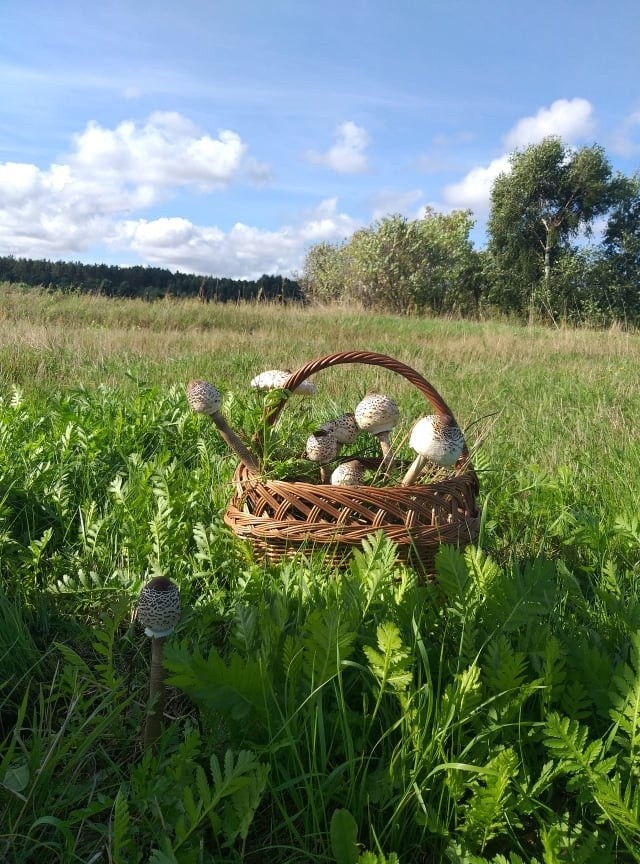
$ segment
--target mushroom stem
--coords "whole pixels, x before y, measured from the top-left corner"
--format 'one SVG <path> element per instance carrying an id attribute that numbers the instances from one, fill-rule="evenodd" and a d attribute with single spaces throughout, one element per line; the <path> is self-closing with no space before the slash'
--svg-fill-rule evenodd
<path id="1" fill-rule="evenodd" d="M 187 399 L 191 408 L 197 413 L 201 413 L 210 417 L 215 424 L 228 447 L 235 453 L 246 467 L 250 475 L 254 475 L 260 472 L 259 463 L 240 438 L 229 426 L 220 409 L 222 399 L 219 391 L 209 382 L 198 380 L 190 380 L 186 388 Z"/>
<path id="2" fill-rule="evenodd" d="M 154 747 L 161 734 L 166 695 L 164 680 L 165 674 L 163 663 L 163 650 L 167 637 L 152 637 L 151 642 L 151 655 L 149 701 L 148 710 L 145 723 L 143 743 L 145 748 Z"/>
<path id="3" fill-rule="evenodd" d="M 390 436 L 389 432 L 383 432 L 376 435 L 378 439 L 383 457 L 381 463 L 380 468 L 384 473 L 388 473 L 391 468 L 393 463 L 394 455 L 391 447 Z"/>
<path id="4" fill-rule="evenodd" d="M 427 458 L 421 455 L 418 455 L 411 464 L 404 477 L 401 482 L 401 486 L 408 486 L 414 484 L 427 461 Z"/>
<path id="5" fill-rule="evenodd" d="M 221 436 L 229 448 L 234 451 L 251 475 L 259 474 L 260 469 L 259 463 L 239 437 L 229 426 L 222 414 L 219 412 L 210 415 Z"/>
<path id="6" fill-rule="evenodd" d="M 320 467 L 320 478 L 322 484 L 331 484 L 331 475 L 332 471 L 330 465 L 326 464 L 322 464 Z"/>

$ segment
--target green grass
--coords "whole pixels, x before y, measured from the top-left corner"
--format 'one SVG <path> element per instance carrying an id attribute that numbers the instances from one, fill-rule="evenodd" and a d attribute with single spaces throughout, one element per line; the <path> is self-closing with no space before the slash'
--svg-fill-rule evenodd
<path id="1" fill-rule="evenodd" d="M 640 847 L 640 540 L 639 337 L 631 333 L 519 328 L 504 322 L 429 321 L 364 315 L 360 310 L 128 301 L 28 292 L 4 285 L 0 334 L 0 859 L 10 862 L 287 862 L 479 862 L 633 862 Z M 341 574 L 328 571 L 321 555 L 269 567 L 254 560 L 249 545 L 231 536 L 222 521 L 235 464 L 211 422 L 188 412 L 183 387 L 190 377 L 210 379 L 226 392 L 225 411 L 237 426 L 255 426 L 261 402 L 248 388 L 250 378 L 267 367 L 297 367 L 317 356 L 352 349 L 379 351 L 411 365 L 433 383 L 466 428 L 481 480 L 482 534 L 477 549 L 441 551 L 434 583 L 425 585 L 396 561 L 393 546 L 374 535 Z M 377 367 L 358 365 L 319 372 L 317 398 L 289 400 L 279 424 L 276 454 L 296 456 L 313 425 L 354 406 L 366 391 L 382 389 L 396 398 L 406 419 L 395 440 L 402 447 L 412 420 L 430 408 L 408 381 Z M 148 690 L 149 644 L 131 617 L 144 579 L 159 573 L 180 587 L 184 617 L 164 651 L 170 684 L 164 733 L 155 754 L 142 752 L 141 739 Z"/>

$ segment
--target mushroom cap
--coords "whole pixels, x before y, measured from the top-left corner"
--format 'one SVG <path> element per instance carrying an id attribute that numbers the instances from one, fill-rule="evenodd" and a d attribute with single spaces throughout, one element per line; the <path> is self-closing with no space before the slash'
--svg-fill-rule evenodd
<path id="1" fill-rule="evenodd" d="M 145 634 L 150 637 L 160 638 L 170 635 L 180 618 L 181 610 L 180 596 L 177 586 L 166 577 L 155 577 L 143 586 L 139 598 L 137 609 L 137 618 L 145 628 Z"/>
<path id="2" fill-rule="evenodd" d="M 456 463 L 462 454 L 464 446 L 464 437 L 462 431 L 456 422 L 449 415 L 429 415 L 421 418 L 416 422 L 411 432 L 409 443 L 416 453 L 443 467 L 447 467 Z"/>
<path id="3" fill-rule="evenodd" d="M 190 406 L 193 411 L 207 415 L 211 415 L 219 413 L 222 405 L 222 396 L 215 386 L 205 381 L 199 380 L 190 380 L 187 385 L 186 390 L 187 399 Z"/>
<path id="4" fill-rule="evenodd" d="M 292 373 L 287 370 L 266 370 L 253 378 L 251 381 L 251 387 L 263 390 L 282 389 Z M 314 395 L 316 392 L 316 387 L 312 382 L 304 380 L 293 392 L 298 395 Z"/>
<path id="5" fill-rule="evenodd" d="M 321 464 L 325 464 L 330 462 L 338 456 L 338 442 L 332 430 L 318 429 L 308 437 L 305 448 L 305 457 L 311 461 Z"/>
<path id="6" fill-rule="evenodd" d="M 356 422 L 355 416 L 353 412 L 346 412 L 323 425 L 321 429 L 327 431 L 332 431 L 336 438 L 339 444 L 352 444 L 356 439 L 361 431 Z"/>
<path id="7" fill-rule="evenodd" d="M 372 393 L 367 395 L 356 407 L 354 414 L 357 425 L 361 430 L 377 435 L 391 431 L 398 423 L 400 419 L 400 412 L 398 407 L 392 399 L 385 395 Z"/>
<path id="8" fill-rule="evenodd" d="M 349 460 L 338 465 L 332 473 L 330 481 L 332 485 L 348 485 L 350 486 L 363 485 L 364 481 L 364 465 L 358 460 Z"/>

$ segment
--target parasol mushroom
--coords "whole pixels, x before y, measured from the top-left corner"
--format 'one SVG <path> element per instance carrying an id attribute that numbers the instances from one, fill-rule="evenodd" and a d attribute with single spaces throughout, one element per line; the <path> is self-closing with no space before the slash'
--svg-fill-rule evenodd
<path id="1" fill-rule="evenodd" d="M 163 656 L 164 643 L 180 619 L 181 607 L 179 591 L 176 585 L 166 577 L 159 576 L 152 579 L 143 586 L 139 598 L 136 612 L 138 620 L 145 629 L 145 635 L 151 638 L 151 652 L 149 710 L 146 718 L 143 743 L 145 747 L 152 745 L 160 738 L 165 699 Z"/>
<path id="2" fill-rule="evenodd" d="M 308 437 L 305 448 L 305 457 L 311 461 L 318 463 L 320 466 L 321 483 L 325 484 L 330 482 L 330 471 L 328 463 L 334 460 L 338 454 L 339 445 L 333 431 L 325 429 L 318 429 Z"/>
<path id="3" fill-rule="evenodd" d="M 256 474 L 260 470 L 258 462 L 235 432 L 230 428 L 221 412 L 222 397 L 219 391 L 211 384 L 205 381 L 197 380 L 190 380 L 186 387 L 187 399 L 192 410 L 209 416 L 213 420 L 226 444 L 234 451 L 247 468 L 250 474 Z"/>
<path id="4" fill-rule="evenodd" d="M 400 422 L 400 413 L 397 405 L 390 397 L 380 394 L 370 393 L 356 406 L 354 414 L 356 422 L 360 430 L 372 433 L 379 441 L 383 457 L 381 468 L 387 472 L 391 466 L 393 459 L 390 442 L 390 432 Z"/>
<path id="5" fill-rule="evenodd" d="M 338 465 L 334 470 L 331 475 L 330 481 L 332 485 L 341 485 L 354 486 L 363 485 L 364 481 L 364 465 L 358 460 L 349 460 Z"/>
<path id="6" fill-rule="evenodd" d="M 465 443 L 462 431 L 455 420 L 450 415 L 427 415 L 419 419 L 414 426 L 411 433 L 409 444 L 417 454 L 415 459 L 407 471 L 401 483 L 402 487 L 414 484 L 427 460 L 441 467 L 449 467 L 455 464 L 463 453 Z"/>
<path id="7" fill-rule="evenodd" d="M 360 430 L 356 422 L 354 412 L 345 412 L 334 419 L 324 424 L 320 428 L 321 430 L 334 432 L 333 433 L 339 445 L 338 450 L 344 445 L 352 444 L 358 437 Z"/>
<path id="8" fill-rule="evenodd" d="M 286 382 L 292 374 L 290 370 L 266 370 L 253 378 L 250 383 L 252 388 L 263 390 L 283 389 Z M 297 395 L 314 395 L 318 389 L 312 382 L 305 380 L 298 385 L 292 392 Z"/>

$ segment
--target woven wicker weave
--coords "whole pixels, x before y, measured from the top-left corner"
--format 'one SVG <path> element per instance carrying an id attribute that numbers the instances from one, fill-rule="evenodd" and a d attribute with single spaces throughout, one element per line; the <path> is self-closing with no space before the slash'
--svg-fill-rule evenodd
<path id="1" fill-rule="evenodd" d="M 244 464 L 239 464 L 234 476 L 235 490 L 223 519 L 237 536 L 249 540 L 258 556 L 275 562 L 301 551 L 311 552 L 321 549 L 327 563 L 334 566 L 345 563 L 354 547 L 359 547 L 363 538 L 380 529 L 397 544 L 400 559 L 427 574 L 432 574 L 435 554 L 442 543 L 463 546 L 478 539 L 479 513 L 476 504 L 478 482 L 466 449 L 451 477 L 439 480 L 407 486 L 342 486 L 293 481 L 271 480 L 251 475 Z M 424 395 L 430 404 L 428 413 L 453 414 L 442 398 L 427 380 L 414 370 L 386 355 L 371 352 L 353 351 L 329 355 L 310 362 L 293 373 L 284 387 L 290 392 L 309 376 L 334 365 L 356 363 L 379 366 L 404 377 Z M 285 396 L 265 417 L 266 424 L 273 425 L 287 401 Z M 363 460 L 368 468 L 378 469 L 382 460 Z"/>

